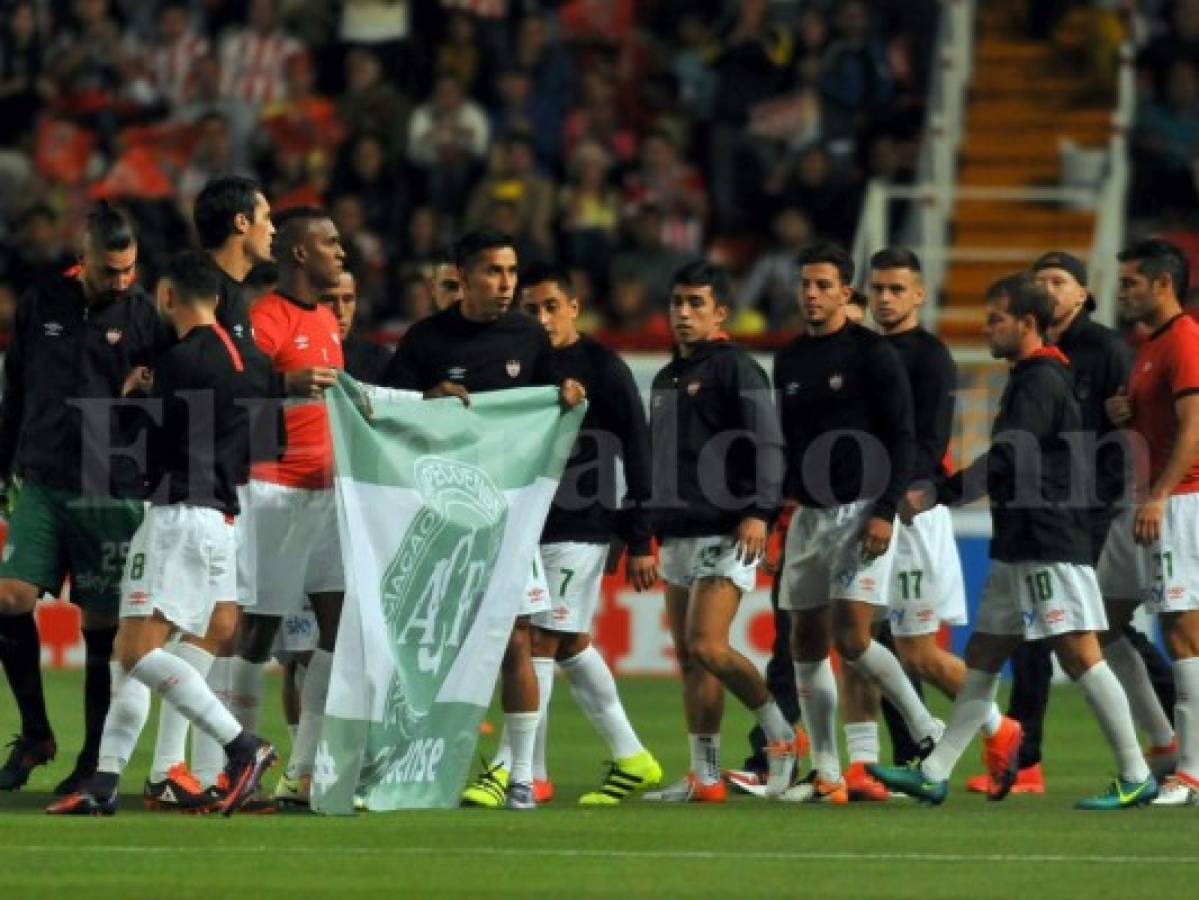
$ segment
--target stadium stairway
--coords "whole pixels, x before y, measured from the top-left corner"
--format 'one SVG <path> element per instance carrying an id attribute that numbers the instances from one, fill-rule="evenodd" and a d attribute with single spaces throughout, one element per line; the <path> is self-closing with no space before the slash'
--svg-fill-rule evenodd
<path id="1" fill-rule="evenodd" d="M 1061 143 L 1068 140 L 1084 148 L 1104 146 L 1111 133 L 1111 102 L 1096 96 L 1084 68 L 1076 58 L 1085 30 L 1067 19 L 1052 39 L 1038 41 L 1012 36 L 1014 15 L 1021 3 L 990 0 L 980 6 L 974 65 L 958 171 L 958 187 L 1017 188 L 1060 186 Z M 981 311 L 983 292 L 993 280 L 1024 267 L 1039 253 L 1052 248 L 1073 251 L 1085 259 L 1089 251 L 1095 219 L 1094 212 L 1043 201 L 972 199 L 958 196 L 953 213 L 951 262 L 948 267 L 939 325 L 942 336 L 953 348 L 972 349 L 984 346 Z"/>

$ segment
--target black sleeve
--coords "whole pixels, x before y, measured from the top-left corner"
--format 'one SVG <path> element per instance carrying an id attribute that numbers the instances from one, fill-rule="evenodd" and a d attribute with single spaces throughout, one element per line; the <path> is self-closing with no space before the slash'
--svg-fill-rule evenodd
<path id="1" fill-rule="evenodd" d="M 559 366 L 548 337 L 539 325 L 538 328 L 536 358 L 534 362 L 533 377 L 532 383 L 536 385 L 553 386 L 559 386 L 565 378 Z"/>
<path id="2" fill-rule="evenodd" d="M 613 355 L 599 387 L 603 401 L 610 406 L 612 423 L 620 443 L 627 491 L 613 528 L 626 544 L 630 556 L 643 556 L 651 554 L 652 522 L 646 507 L 652 495 L 652 467 L 650 430 L 644 406 L 630 369 L 622 359 Z M 592 402 L 601 402 L 599 397 Z"/>
<path id="3" fill-rule="evenodd" d="M 948 351 L 938 345 L 937 352 L 922 360 L 912 384 L 916 441 L 916 454 L 913 473 L 915 477 L 934 476 L 942 471 L 941 464 L 951 437 L 955 405 L 956 367 Z"/>
<path id="4" fill-rule="evenodd" d="M 782 496 L 784 500 L 796 498 L 797 492 L 794 488 L 799 474 L 794 470 L 791 462 L 793 455 L 790 445 L 790 434 L 783 421 L 783 397 L 780 386 L 787 382 L 787 369 L 789 365 L 789 356 L 785 348 L 776 351 L 772 368 L 772 379 L 777 411 L 776 415 L 779 422 L 781 435 L 783 440 L 784 464 L 784 474 Z"/>
<path id="5" fill-rule="evenodd" d="M 1108 345 L 1107 364 L 1103 385 L 1095 386 L 1102 392 L 1101 396 L 1105 400 L 1115 395 L 1122 388 L 1126 388 L 1131 374 L 1133 361 L 1133 350 L 1123 339 L 1117 337 Z"/>
<path id="6" fill-rule="evenodd" d="M 957 471 L 939 483 L 937 487 L 937 503 L 953 506 L 968 504 L 986 495 L 987 477 L 990 451 L 980 455 L 967 468 Z"/>
<path id="7" fill-rule="evenodd" d="M 368 369 L 363 380 L 371 384 L 381 384 L 395 353 L 386 347 L 372 343 L 368 346 L 370 350 Z"/>
<path id="8" fill-rule="evenodd" d="M 901 497 L 911 482 L 916 451 L 912 397 L 906 374 L 895 350 L 880 340 L 870 350 L 864 362 L 864 389 L 871 405 L 871 417 L 880 440 L 890 455 L 890 476 L 882 493 L 874 503 L 871 515 L 893 521 Z"/>
<path id="9" fill-rule="evenodd" d="M 746 353 L 736 353 L 731 384 L 739 404 L 741 426 L 752 433 L 757 450 L 755 479 L 756 495 L 746 515 L 762 519 L 770 526 L 775 520 L 782 505 L 782 495 L 786 464 L 783 440 L 771 385 L 763 370 Z"/>
<path id="10" fill-rule="evenodd" d="M 175 429 L 187 429 L 187 422 L 179 420 L 178 412 L 172 406 L 177 402 L 177 392 L 185 387 L 181 380 L 184 375 L 178 354 L 167 352 L 157 362 L 150 397 L 150 405 L 142 419 L 147 441 L 147 470 L 149 490 L 153 491 L 159 487 L 168 453 L 167 445 Z"/>
<path id="11" fill-rule="evenodd" d="M 31 288 L 22 298 L 17 307 L 11 341 L 4 358 L 4 374 L 3 395 L 0 401 L 0 481 L 7 481 L 12 474 L 24 415 L 25 401 L 25 360 L 24 346 L 28 321 L 32 313 L 31 307 L 37 302 L 35 292 Z"/>
<path id="12" fill-rule="evenodd" d="M 423 365 L 418 347 L 418 334 L 414 333 L 416 329 L 409 329 L 400 339 L 383 375 L 381 384 L 387 387 L 406 390 L 425 391 L 435 386 L 429 382 Z"/>

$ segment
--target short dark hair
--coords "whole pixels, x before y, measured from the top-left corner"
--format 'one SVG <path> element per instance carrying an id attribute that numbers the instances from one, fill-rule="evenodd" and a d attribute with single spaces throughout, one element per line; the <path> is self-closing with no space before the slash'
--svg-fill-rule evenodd
<path id="1" fill-rule="evenodd" d="M 216 304 L 220 288 L 220 273 L 208 255 L 198 250 L 184 250 L 167 258 L 162 266 L 159 278 L 169 280 L 180 302 L 189 306 L 200 304 Z"/>
<path id="2" fill-rule="evenodd" d="M 677 286 L 700 287 L 709 286 L 718 305 L 728 306 L 731 301 L 731 285 L 727 271 L 721 266 L 701 259 L 687 263 L 676 271 L 672 280 L 672 287 Z"/>
<path id="3" fill-rule="evenodd" d="M 800 267 L 815 264 L 829 264 L 835 267 L 842 283 L 848 285 L 852 283 L 855 273 L 855 264 L 850 255 L 842 247 L 830 242 L 820 242 L 803 249 L 798 255 L 798 263 Z"/>
<path id="4" fill-rule="evenodd" d="M 559 286 L 568 297 L 575 298 L 576 292 L 573 281 L 568 270 L 560 264 L 548 262 L 538 262 L 533 264 L 521 273 L 520 285 L 522 289 L 547 282 L 552 282 Z"/>
<path id="5" fill-rule="evenodd" d="M 872 270 L 895 269 L 907 269 L 916 274 L 921 274 L 922 270 L 921 262 L 915 252 L 905 247 L 896 246 L 882 249 L 871 255 L 870 266 Z"/>
<path id="6" fill-rule="evenodd" d="M 488 229 L 478 229 L 467 233 L 458 240 L 454 248 L 454 255 L 457 265 L 465 271 L 471 268 L 482 254 L 491 250 L 507 248 L 515 249 L 515 241 L 508 235 L 499 231 Z"/>
<path id="7" fill-rule="evenodd" d="M 438 267 L 445 265 L 458 266 L 452 247 L 434 251 L 428 259 L 428 264 L 430 271 L 434 270 Z"/>
<path id="8" fill-rule="evenodd" d="M 1044 336 L 1053 319 L 1054 303 L 1047 290 L 1028 272 L 1019 272 L 1004 277 L 992 283 L 986 291 L 986 301 L 991 302 L 1006 298 L 1008 313 L 1017 318 L 1031 315 L 1034 319 L 1039 333 Z"/>
<path id="9" fill-rule="evenodd" d="M 303 240 L 310 225 L 314 222 L 331 219 L 329 212 L 319 207 L 302 206 L 287 209 L 274 217 L 276 232 L 272 245 L 277 264 L 280 268 L 294 269 L 295 265 L 292 252 Z"/>
<path id="10" fill-rule="evenodd" d="M 239 212 L 252 220 L 257 195 L 262 193 L 262 188 L 256 180 L 240 176 L 226 176 L 210 179 L 196 198 L 193 209 L 193 221 L 201 246 L 206 249 L 219 248 L 235 231 L 232 221 Z"/>
<path id="11" fill-rule="evenodd" d="M 1118 255 L 1119 262 L 1136 262 L 1140 272 L 1152 281 L 1164 274 L 1169 276 L 1176 296 L 1180 301 L 1184 301 L 1189 289 L 1189 264 L 1185 254 L 1176 244 L 1162 239 L 1149 239 L 1133 244 Z"/>
<path id="12" fill-rule="evenodd" d="M 107 252 L 118 252 L 126 250 L 137 244 L 135 231 L 131 220 L 126 214 L 112 205 L 106 200 L 102 200 L 87 215 L 85 233 L 92 247 Z"/>

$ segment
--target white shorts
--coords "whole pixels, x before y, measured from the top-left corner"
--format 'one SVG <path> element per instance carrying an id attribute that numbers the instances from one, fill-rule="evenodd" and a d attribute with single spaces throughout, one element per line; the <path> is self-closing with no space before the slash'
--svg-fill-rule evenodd
<path id="1" fill-rule="evenodd" d="M 540 550 L 552 608 L 533 617 L 533 624 L 543 629 L 570 634 L 589 633 L 600 600 L 603 574 L 609 548 L 606 544 L 571 542 L 542 544 Z"/>
<path id="2" fill-rule="evenodd" d="M 248 484 L 236 486 L 239 511 L 234 527 L 236 547 L 237 604 L 242 607 L 253 607 L 256 602 L 256 543 L 253 538 L 251 492 Z"/>
<path id="3" fill-rule="evenodd" d="M 232 602 L 236 594 L 236 549 L 233 526 L 219 510 L 173 503 L 168 506 L 151 506 L 131 541 L 121 584 L 120 617 L 148 617 L 157 612 L 175 626 L 191 634 L 202 636 L 206 633 L 214 606 L 219 602 Z"/>
<path id="4" fill-rule="evenodd" d="M 298 655 L 310 652 L 316 649 L 319 635 L 317 620 L 310 603 L 305 600 L 302 611 L 284 616 L 277 631 L 271 655 L 285 666 Z"/>
<path id="5" fill-rule="evenodd" d="M 253 507 L 252 528 L 254 537 L 257 574 L 255 614 L 280 617 L 301 611 L 308 596 L 313 594 L 344 591 L 345 584 L 340 548 L 335 489 L 312 490 L 290 487 L 253 479 L 248 488 Z"/>
<path id="6" fill-rule="evenodd" d="M 910 527 L 897 521 L 894 534 L 895 552 L 890 580 L 888 617 L 893 635 L 916 636 L 938 633 L 941 623 L 960 625 L 967 621 L 964 582 L 954 533 L 952 516 L 945 506 L 937 506 L 915 517 Z"/>
<path id="7" fill-rule="evenodd" d="M 663 541 L 660 550 L 660 567 L 662 579 L 670 585 L 690 589 L 695 580 L 708 577 L 723 577 L 728 579 L 743 593 L 753 590 L 756 584 L 757 561 L 747 564 L 737 555 L 735 542 L 731 536 L 720 537 L 668 538 Z"/>
<path id="8" fill-rule="evenodd" d="M 544 566 L 540 552 L 535 551 L 531 565 L 530 575 L 527 581 L 525 591 L 518 614 L 520 616 L 536 616 L 551 611 L 551 599 Z"/>
<path id="9" fill-rule="evenodd" d="M 1199 493 L 1172 495 L 1167 501 L 1160 540 L 1152 545 L 1143 546 L 1135 543 L 1132 532 L 1137 508 L 1131 507 L 1121 512 L 1109 529 L 1098 567 L 1098 576 L 1103 596 L 1109 599 L 1143 601 L 1153 613 L 1180 612 L 1199 609 Z"/>
<path id="10" fill-rule="evenodd" d="M 1095 573 L 1090 565 L 1039 562 L 1015 563 L 992 561 L 981 599 L 974 628 L 976 632 L 999 635 L 1020 635 L 1030 641 L 1068 633 L 1106 630 L 1107 621 Z"/>
<path id="11" fill-rule="evenodd" d="M 867 562 L 862 558 L 860 537 L 873 507 L 872 501 L 862 500 L 830 508 L 800 508 L 796 510 L 786 536 L 782 580 L 779 596 L 779 608 L 790 610 L 808 610 L 820 608 L 835 600 L 853 600 L 881 607 L 887 606 L 896 542 L 893 538 L 885 553 Z"/>

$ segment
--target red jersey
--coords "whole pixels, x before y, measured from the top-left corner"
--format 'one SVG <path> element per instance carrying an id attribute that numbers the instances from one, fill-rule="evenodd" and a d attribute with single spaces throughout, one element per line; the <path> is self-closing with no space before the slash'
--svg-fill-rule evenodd
<path id="1" fill-rule="evenodd" d="M 1180 315 L 1145 339 L 1138 349 L 1129 380 L 1128 390 L 1133 414 L 1131 428 L 1143 438 L 1148 447 L 1150 484 L 1158 478 L 1166 465 L 1178 431 L 1179 424 L 1174 404 L 1179 397 L 1199 391 L 1199 323 L 1186 315 Z M 1185 494 L 1199 491 L 1199 459 L 1195 459 L 1174 490 L 1172 494 Z"/>
<path id="2" fill-rule="evenodd" d="M 278 293 L 268 293 L 255 304 L 250 315 L 256 344 L 271 360 L 274 370 L 281 373 L 316 367 L 345 368 L 337 321 L 329 309 L 321 304 L 311 308 Z M 285 409 L 287 447 L 282 460 L 255 464 L 250 472 L 253 478 L 291 487 L 309 489 L 324 489 L 332 486 L 334 465 L 331 433 L 324 401 L 305 401 L 292 399 Z"/>

